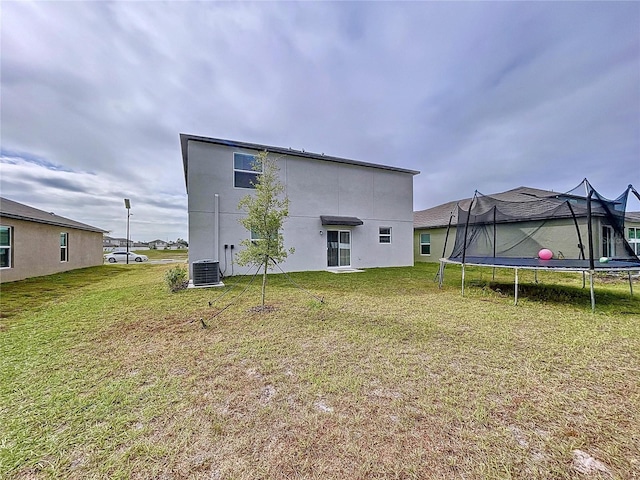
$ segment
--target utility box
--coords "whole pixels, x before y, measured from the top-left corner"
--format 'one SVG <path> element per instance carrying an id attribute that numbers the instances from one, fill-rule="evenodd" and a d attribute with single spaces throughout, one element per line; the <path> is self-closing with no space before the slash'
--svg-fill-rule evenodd
<path id="1" fill-rule="evenodd" d="M 200 260 L 192 262 L 193 276 L 193 285 L 197 286 L 216 285 L 220 283 L 219 266 L 219 262 L 212 260 Z"/>

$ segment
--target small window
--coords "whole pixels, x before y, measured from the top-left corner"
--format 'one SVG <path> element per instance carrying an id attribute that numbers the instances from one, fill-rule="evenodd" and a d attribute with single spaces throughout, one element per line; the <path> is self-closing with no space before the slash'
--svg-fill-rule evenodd
<path id="1" fill-rule="evenodd" d="M 633 227 L 628 229 L 628 237 L 630 240 L 634 240 L 636 239 L 640 240 L 640 228 L 633 228 Z"/>
<path id="2" fill-rule="evenodd" d="M 63 262 L 67 262 L 68 260 L 68 234 L 66 233 L 60 233 L 60 261 Z"/>
<path id="3" fill-rule="evenodd" d="M 259 234 L 252 230 L 250 232 L 250 240 L 253 242 L 257 241 L 262 240 L 262 238 Z"/>
<path id="4" fill-rule="evenodd" d="M 391 242 L 391 227 L 379 227 L 379 243 L 388 244 L 392 243 Z"/>
<path id="5" fill-rule="evenodd" d="M 263 173 L 263 168 L 256 156 L 248 154 L 234 153 L 234 186 L 241 188 L 255 188 L 259 175 Z"/>
<path id="6" fill-rule="evenodd" d="M 12 264 L 12 228 L 7 226 L 0 226 L 0 268 L 11 268 Z"/>
<path id="7" fill-rule="evenodd" d="M 420 249 L 421 255 L 430 255 L 431 253 L 431 247 L 430 234 L 426 233 L 421 233 L 420 236 Z"/>

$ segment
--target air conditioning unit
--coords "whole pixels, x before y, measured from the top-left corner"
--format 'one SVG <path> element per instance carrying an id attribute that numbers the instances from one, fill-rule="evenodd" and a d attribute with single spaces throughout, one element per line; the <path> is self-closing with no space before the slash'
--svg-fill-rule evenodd
<path id="1" fill-rule="evenodd" d="M 211 260 L 200 260 L 198 261 L 194 261 L 192 265 L 193 273 L 193 285 L 198 286 L 215 285 L 220 283 L 219 268 L 219 262 Z"/>

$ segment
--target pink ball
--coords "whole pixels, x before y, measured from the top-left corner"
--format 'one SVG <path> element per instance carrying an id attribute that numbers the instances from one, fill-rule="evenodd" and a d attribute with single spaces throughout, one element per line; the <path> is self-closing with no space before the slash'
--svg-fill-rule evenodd
<path id="1" fill-rule="evenodd" d="M 553 253 L 550 249 L 542 248 L 538 253 L 538 255 L 539 259 L 544 260 L 548 260 L 552 259 L 553 255 Z"/>

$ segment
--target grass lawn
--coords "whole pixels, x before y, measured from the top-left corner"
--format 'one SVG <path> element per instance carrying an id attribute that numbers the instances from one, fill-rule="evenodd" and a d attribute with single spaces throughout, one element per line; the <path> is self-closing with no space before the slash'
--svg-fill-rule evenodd
<path id="1" fill-rule="evenodd" d="M 145 255 L 151 260 L 173 259 L 180 260 L 186 260 L 188 257 L 188 249 L 166 250 L 162 250 L 148 249 L 150 250 L 145 250 L 133 251 L 139 254 Z"/>
<path id="2" fill-rule="evenodd" d="M 226 278 L 229 289 L 192 289 L 170 294 L 162 278 L 170 265 L 103 266 L 2 285 L 0 329 L 0 479 L 64 478 L 359 479 L 381 478 L 526 479 L 640 478 L 640 285 L 636 282 L 634 299 L 623 281 L 596 282 L 597 311 L 591 313 L 588 288 L 582 290 L 580 275 L 540 274 L 540 284 L 534 285 L 533 274 L 521 274 L 519 305 L 513 306 L 512 274 L 503 271 L 493 284 L 490 270 L 467 269 L 465 298 L 460 297 L 460 269 L 448 267 L 442 291 L 433 281 L 437 266 L 367 270 L 358 274 L 304 273 L 290 275 L 293 280 L 326 301 L 323 305 L 291 284 L 284 275 L 270 276 L 267 294 L 272 313 L 254 313 L 259 301 L 259 279 L 239 298 L 248 277 Z M 579 473 L 587 467 L 573 461 L 576 449 L 602 462 L 592 473 Z"/>

